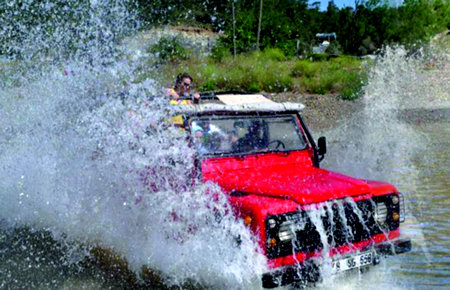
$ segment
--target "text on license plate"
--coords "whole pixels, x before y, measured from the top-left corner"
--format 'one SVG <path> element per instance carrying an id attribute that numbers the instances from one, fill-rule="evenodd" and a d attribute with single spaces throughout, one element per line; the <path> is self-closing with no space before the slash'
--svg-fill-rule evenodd
<path id="1" fill-rule="evenodd" d="M 372 264 L 374 256 L 374 252 L 367 252 L 365 253 L 338 260 L 332 261 L 332 267 L 335 272 L 340 272 Z"/>

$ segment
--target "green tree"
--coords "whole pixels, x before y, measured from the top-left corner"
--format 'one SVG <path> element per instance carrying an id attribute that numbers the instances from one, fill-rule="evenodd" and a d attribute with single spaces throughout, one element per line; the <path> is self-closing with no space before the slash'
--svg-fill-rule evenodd
<path id="1" fill-rule="evenodd" d="M 335 5 L 334 1 L 329 1 L 328 4 L 327 9 L 324 14 L 321 30 L 323 31 L 321 32 L 335 32 L 336 30 L 336 24 L 338 23 L 339 17 L 339 10 L 337 6 Z"/>

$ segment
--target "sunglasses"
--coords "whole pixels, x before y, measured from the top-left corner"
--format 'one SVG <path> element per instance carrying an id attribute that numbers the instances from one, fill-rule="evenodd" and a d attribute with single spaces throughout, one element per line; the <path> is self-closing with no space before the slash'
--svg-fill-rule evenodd
<path id="1" fill-rule="evenodd" d="M 183 86 L 185 87 L 189 87 L 192 85 L 188 83 L 186 83 L 184 81 Z"/>

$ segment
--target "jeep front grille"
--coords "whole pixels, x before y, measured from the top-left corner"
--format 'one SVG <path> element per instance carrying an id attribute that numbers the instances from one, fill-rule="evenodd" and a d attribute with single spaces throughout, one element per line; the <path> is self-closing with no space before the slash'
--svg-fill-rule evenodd
<path id="1" fill-rule="evenodd" d="M 398 204 L 392 203 L 392 195 L 386 195 L 356 202 L 343 200 L 328 203 L 319 209 L 304 211 L 299 211 L 278 215 L 269 216 L 266 221 L 267 240 L 272 241 L 267 247 L 267 254 L 268 258 L 284 257 L 299 252 L 313 252 L 324 248 L 324 242 L 327 243 L 326 247 L 331 248 L 354 243 L 369 239 L 373 235 L 398 228 L 400 222 L 392 220 L 391 216 L 393 212 L 399 212 Z"/>

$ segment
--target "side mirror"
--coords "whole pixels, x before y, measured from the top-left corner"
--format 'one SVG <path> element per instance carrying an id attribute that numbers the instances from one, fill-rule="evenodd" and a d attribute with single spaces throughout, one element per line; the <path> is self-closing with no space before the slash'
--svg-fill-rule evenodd
<path id="1" fill-rule="evenodd" d="M 321 160 L 323 159 L 323 155 L 325 155 L 327 151 L 326 144 L 326 139 L 323 135 L 322 137 L 319 137 L 318 142 L 318 155 L 321 156 Z"/>

